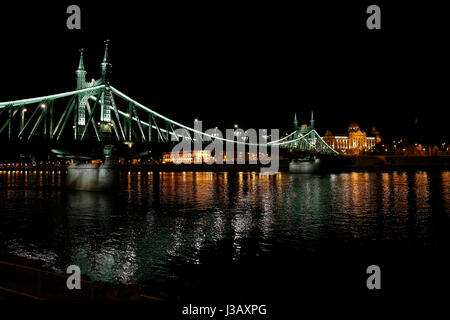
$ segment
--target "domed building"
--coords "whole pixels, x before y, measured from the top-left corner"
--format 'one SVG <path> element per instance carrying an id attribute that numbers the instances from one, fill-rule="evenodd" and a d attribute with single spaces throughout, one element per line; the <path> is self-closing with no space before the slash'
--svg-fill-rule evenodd
<path id="1" fill-rule="evenodd" d="M 373 149 L 377 143 L 381 141 L 378 131 L 372 129 L 372 132 L 376 132 L 376 136 L 367 136 L 366 132 L 360 129 L 359 125 L 355 122 L 352 122 L 348 127 L 347 134 L 333 135 L 331 131 L 328 129 L 323 137 L 323 140 L 332 147 L 339 152 L 343 154 L 358 154 L 362 151 L 367 151 Z"/>
<path id="2" fill-rule="evenodd" d="M 348 128 L 348 132 L 355 132 L 359 130 L 360 130 L 359 126 L 356 122 L 352 122 L 352 124 L 351 122 Z"/>

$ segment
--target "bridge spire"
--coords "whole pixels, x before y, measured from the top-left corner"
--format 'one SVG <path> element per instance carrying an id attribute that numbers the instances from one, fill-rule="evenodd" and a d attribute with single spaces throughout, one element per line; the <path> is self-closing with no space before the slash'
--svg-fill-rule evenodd
<path id="1" fill-rule="evenodd" d="M 103 61 L 101 64 L 102 72 L 102 78 L 104 81 L 104 83 L 108 84 L 110 80 L 111 75 L 111 71 L 112 65 L 110 62 L 109 55 L 109 45 L 110 41 L 106 39 L 105 44 L 105 49 Z"/>
<path id="2" fill-rule="evenodd" d="M 294 123 L 293 121 L 295 130 L 298 130 L 299 128 L 297 118 L 297 116 L 295 112 L 294 119 Z"/>
<path id="3" fill-rule="evenodd" d="M 314 129 L 314 120 L 313 111 L 311 111 L 311 118 L 310 123 L 311 129 Z"/>
<path id="4" fill-rule="evenodd" d="M 84 49 L 80 49 L 80 57 L 79 64 L 78 68 L 76 72 L 77 78 L 77 89 L 81 89 L 85 87 L 86 77 L 86 71 L 84 65 L 83 55 Z"/>
<path id="5" fill-rule="evenodd" d="M 82 48 L 78 51 L 80 51 L 80 58 L 79 63 L 78 70 L 83 71 L 85 71 L 83 57 L 84 49 Z"/>
<path id="6" fill-rule="evenodd" d="M 111 120 L 111 113 L 110 109 L 113 102 L 112 98 L 112 94 L 109 88 L 111 78 L 111 74 L 112 64 L 110 63 L 109 52 L 109 47 L 110 41 L 106 39 L 105 44 L 105 48 L 103 62 L 101 63 L 102 75 L 102 83 L 106 85 L 106 90 L 102 94 L 100 98 L 101 111 L 100 122 L 101 122 L 100 131 L 103 136 L 110 136 L 111 132 L 111 126 L 109 125 Z"/>

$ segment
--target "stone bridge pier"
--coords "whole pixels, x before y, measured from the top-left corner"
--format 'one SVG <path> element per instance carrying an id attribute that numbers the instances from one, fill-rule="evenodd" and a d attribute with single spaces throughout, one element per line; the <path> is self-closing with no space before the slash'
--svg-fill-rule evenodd
<path id="1" fill-rule="evenodd" d="M 66 188 L 73 190 L 94 191 L 113 191 L 120 187 L 120 169 L 117 163 L 111 155 L 112 146 L 105 146 L 104 151 L 104 162 L 100 164 L 92 163 L 78 163 L 75 159 L 68 168 L 68 172 L 66 178 Z"/>
<path id="2" fill-rule="evenodd" d="M 321 159 L 314 157 L 304 157 L 306 158 L 302 158 L 292 159 L 290 163 L 289 164 L 289 172 L 292 173 L 316 173 L 320 172 L 323 168 L 323 165 Z"/>

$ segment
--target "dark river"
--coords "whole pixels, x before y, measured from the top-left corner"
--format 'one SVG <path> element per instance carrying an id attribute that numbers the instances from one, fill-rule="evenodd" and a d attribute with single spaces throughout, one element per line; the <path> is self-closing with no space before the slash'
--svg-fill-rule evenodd
<path id="1" fill-rule="evenodd" d="M 365 283 L 365 265 L 378 264 L 390 271 L 386 274 L 385 288 L 389 288 L 388 280 L 396 277 L 404 285 L 408 279 L 400 279 L 401 267 L 428 258 L 432 267 L 440 256 L 439 251 L 447 249 L 449 229 L 447 215 L 450 211 L 450 171 L 398 171 L 385 172 L 356 172 L 322 175 L 294 175 L 285 173 L 269 176 L 252 173 L 132 172 L 123 174 L 121 191 L 116 194 L 67 191 L 61 188 L 64 176 L 56 172 L 0 172 L 0 249 L 15 255 L 43 261 L 46 268 L 62 272 L 70 265 L 78 265 L 91 279 L 115 283 L 174 286 L 181 292 L 194 288 L 212 293 L 222 290 L 239 290 L 235 298 L 281 288 L 293 282 L 297 288 L 323 288 L 330 280 L 334 286 L 344 284 L 357 287 Z"/>

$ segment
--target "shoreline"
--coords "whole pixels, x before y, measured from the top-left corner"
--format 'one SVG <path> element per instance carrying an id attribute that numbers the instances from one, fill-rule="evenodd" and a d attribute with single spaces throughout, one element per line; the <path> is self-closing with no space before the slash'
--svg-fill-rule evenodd
<path id="1" fill-rule="evenodd" d="M 351 157 L 351 162 L 350 166 L 353 168 L 378 167 L 384 168 L 407 167 L 437 167 L 450 168 L 450 156 L 408 156 L 386 155 L 377 155 L 375 156 L 367 156 Z"/>
<path id="2" fill-rule="evenodd" d="M 413 169 L 434 169 L 438 168 L 443 169 L 450 169 L 450 156 L 407 156 L 385 155 L 375 155 L 373 156 L 345 156 L 335 159 L 325 159 L 325 168 L 335 171 L 370 170 Z M 141 171 L 172 172 L 259 172 L 262 168 L 270 166 L 258 164 L 169 164 L 119 165 L 121 171 L 127 171 L 136 172 Z M 4 167 L 0 165 L 0 171 L 12 172 L 31 171 L 44 171 L 42 172 L 54 171 L 66 173 L 67 165 L 62 165 L 56 166 L 47 164 L 34 166 L 19 165 Z M 290 159 L 281 159 L 278 167 L 280 172 L 288 172 Z"/>
<path id="3" fill-rule="evenodd" d="M 19 256 L 0 250 L 0 300 L 10 299 L 27 300 L 143 300 L 157 302 L 166 301 L 169 297 L 166 290 L 162 289 L 157 286 L 153 288 L 140 286 L 135 284 L 126 285 L 97 281 L 93 281 L 83 274 L 81 276 L 81 290 L 68 290 L 66 284 L 67 279 L 70 275 L 49 270 L 44 267 L 45 262 L 41 260 L 37 260 Z"/>

